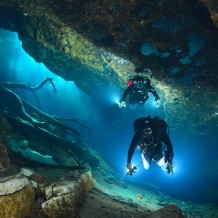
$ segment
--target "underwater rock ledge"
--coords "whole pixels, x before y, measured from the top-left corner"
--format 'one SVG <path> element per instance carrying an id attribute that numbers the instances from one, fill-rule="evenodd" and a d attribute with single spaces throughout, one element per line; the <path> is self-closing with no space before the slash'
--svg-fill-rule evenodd
<path id="1" fill-rule="evenodd" d="M 70 181 L 57 181 L 54 183 L 45 185 L 45 184 L 39 186 L 38 182 L 33 180 L 34 176 L 35 178 L 39 177 L 35 172 L 27 169 L 22 169 L 19 173 L 9 177 L 5 178 L 1 178 L 0 187 L 0 204 L 1 208 L 3 208 L 0 212 L 0 217 L 16 218 L 27 217 L 76 217 L 79 212 L 79 207 L 81 202 L 94 183 L 91 172 L 87 172 L 81 175 L 78 179 Z M 44 201 L 41 205 L 41 208 L 37 210 L 37 199 L 39 199 L 39 193 L 41 193 L 41 197 L 44 197 Z"/>
<path id="2" fill-rule="evenodd" d="M 86 197 L 89 193 L 88 192 L 93 188 L 95 181 L 92 176 L 91 172 L 84 173 L 77 178 L 71 181 L 67 180 L 63 180 L 45 184 L 34 178 L 40 178 L 40 176 L 32 170 L 25 168 L 21 168 L 20 172 L 9 177 L 1 178 L 0 187 L 0 206 L 5 209 L 0 210 L 0 217 L 20 218 L 27 217 L 40 217 L 42 218 L 47 217 L 51 218 L 68 217 L 82 217 L 80 213 L 81 210 L 83 215 L 86 209 L 86 213 L 90 213 L 84 217 L 95 217 L 89 214 L 101 215 L 100 211 L 93 211 L 93 208 L 89 208 L 84 205 L 87 204 Z M 116 199 L 111 196 L 108 196 L 111 202 L 115 202 L 119 206 L 125 206 L 130 212 L 135 214 L 135 217 L 172 217 L 183 218 L 181 209 L 176 204 L 170 204 L 161 209 L 154 212 L 142 209 L 138 209 L 130 203 L 129 205 L 122 200 Z M 105 197 L 101 191 L 95 188 L 94 191 L 96 195 L 91 197 L 94 204 L 96 204 L 97 195 L 101 193 L 101 205 Z M 109 211 L 105 217 L 111 217 Z M 102 208 L 107 207 L 107 205 L 101 206 Z"/>

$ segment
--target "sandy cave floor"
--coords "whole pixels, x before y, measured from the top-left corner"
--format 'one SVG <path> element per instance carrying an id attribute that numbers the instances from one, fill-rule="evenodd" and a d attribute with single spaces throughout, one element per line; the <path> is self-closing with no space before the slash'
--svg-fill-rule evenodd
<path id="1" fill-rule="evenodd" d="M 173 198 L 162 193 L 158 191 L 155 192 L 147 190 L 144 188 L 138 187 L 130 184 L 126 185 L 127 184 L 123 182 L 113 178 L 107 179 L 102 175 L 96 175 L 95 173 L 94 177 L 98 178 L 95 185 L 93 189 L 89 192 L 81 205 L 80 213 L 79 218 L 102 218 L 100 217 L 109 218 L 118 218 L 126 217 L 133 218 L 145 217 L 155 211 L 162 208 L 166 205 L 172 203 L 178 205 L 181 209 L 185 217 L 194 218 L 213 218 L 218 217 L 218 207 L 213 204 L 199 204 L 188 202 L 181 201 Z"/>
<path id="2" fill-rule="evenodd" d="M 133 218 L 145 217 L 152 212 L 162 208 L 166 205 L 172 203 L 178 205 L 181 209 L 185 217 L 192 218 L 218 218 L 218 206 L 212 203 L 202 204 L 181 201 L 164 194 L 158 190 L 152 191 L 147 188 L 138 187 L 123 181 L 122 179 L 115 178 L 111 173 L 105 174 L 98 170 L 92 172 L 93 177 L 96 181 L 92 189 L 88 192 L 86 196 L 81 203 L 78 218 L 114 218 L 118 217 Z M 68 170 L 40 169 L 35 169 L 35 171 L 43 175 L 46 180 L 50 182 L 58 181 L 63 180 L 73 180 L 76 175 Z"/>
<path id="3" fill-rule="evenodd" d="M 133 204 L 129 204 L 118 200 L 116 198 L 112 198 L 109 196 L 96 189 L 93 189 L 93 190 L 89 192 L 86 198 L 81 206 L 80 213 L 78 217 L 79 218 L 103 218 L 101 217 L 110 218 L 122 218 L 131 217 L 138 218 L 145 217 L 146 214 L 149 214 L 150 211 L 146 211 L 142 208 L 137 207 Z"/>

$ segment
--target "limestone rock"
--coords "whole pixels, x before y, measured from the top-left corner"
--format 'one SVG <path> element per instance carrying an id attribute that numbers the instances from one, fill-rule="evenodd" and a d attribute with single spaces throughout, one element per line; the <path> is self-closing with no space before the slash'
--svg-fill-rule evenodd
<path id="1" fill-rule="evenodd" d="M 164 207 L 158 210 L 151 213 L 151 215 L 145 217 L 150 218 L 184 218 L 184 217 L 180 208 L 175 204 L 169 204 Z"/>
<path id="2" fill-rule="evenodd" d="M 5 118 L 0 114 L 0 128 L 1 136 L 10 136 L 11 134 L 11 129 L 9 124 Z"/>
<path id="3" fill-rule="evenodd" d="M 218 14 L 217 1 L 215 0 L 199 0 L 202 2 L 207 6 L 207 8 L 211 15 L 211 18 L 218 29 Z"/>
<path id="4" fill-rule="evenodd" d="M 27 168 L 22 168 L 21 170 L 21 174 L 25 175 L 25 176 L 31 180 L 35 181 L 35 182 L 39 183 L 43 181 L 43 177 L 39 174 L 34 172 L 34 171 Z"/>
<path id="5" fill-rule="evenodd" d="M 14 176 L 16 177 L 6 180 L 3 179 L 3 182 L 0 183 L 0 209 L 1 207 L 0 213 L 0 217 L 9 218 L 33 217 L 35 200 L 35 193 L 34 189 L 26 177 L 23 176 L 19 177 Z"/>
<path id="6" fill-rule="evenodd" d="M 56 185 L 52 187 L 48 187 L 46 191 L 46 196 L 51 198 L 44 203 L 43 202 L 42 207 L 45 212 L 50 218 L 61 217 L 75 217 L 78 213 L 79 209 L 79 205 L 86 194 L 91 188 L 93 184 L 92 174 L 89 171 L 81 176 L 77 182 L 72 182 L 68 181 L 64 182 L 61 184 L 56 184 Z"/>
<path id="7" fill-rule="evenodd" d="M 12 194 L 19 191 L 30 184 L 29 180 L 26 177 L 22 176 L 16 176 L 18 175 L 14 176 L 14 178 L 5 178 L 1 179 L 0 188 L 0 195 L 7 195 Z"/>
<path id="8" fill-rule="evenodd" d="M 10 160 L 7 154 L 7 150 L 4 144 L 0 142 L 0 172 L 6 171 L 9 170 L 10 166 Z"/>
<path id="9" fill-rule="evenodd" d="M 10 166 L 10 160 L 7 153 L 7 149 L 4 143 L 2 142 L 0 142 L 0 172 L 4 172 L 8 170 L 9 170 Z M 6 136 L 10 136 L 12 133 L 11 134 L 11 129 L 9 124 L 5 118 L 0 113 L 0 132 L 1 136 L 0 138 L 2 138 Z"/>

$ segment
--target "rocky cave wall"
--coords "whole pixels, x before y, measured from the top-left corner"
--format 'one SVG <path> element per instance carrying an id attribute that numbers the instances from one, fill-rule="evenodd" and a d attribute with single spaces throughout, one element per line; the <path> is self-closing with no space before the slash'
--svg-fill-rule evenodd
<path id="1" fill-rule="evenodd" d="M 163 102 L 166 119 L 174 129 L 181 128 L 186 123 L 188 132 L 192 131 L 197 134 L 205 134 L 214 136 L 217 131 L 217 116 L 218 106 L 217 93 L 218 75 L 216 71 L 218 66 L 217 40 L 218 36 L 217 22 L 218 18 L 217 4 L 214 0 L 205 1 L 193 0 L 189 1 L 183 0 L 176 2 L 172 0 L 162 1 L 118 1 L 111 0 L 97 1 L 82 1 L 74 0 L 56 1 L 42 0 L 32 1 L 0 0 L 0 27 L 17 32 L 23 47 L 37 62 L 44 63 L 46 67 L 56 74 L 69 81 L 75 81 L 78 87 L 90 95 L 100 99 L 105 98 L 105 93 L 118 89 L 124 89 L 130 75 L 134 74 L 135 67 L 149 67 L 152 71 L 152 83 L 157 89 Z M 184 84 L 189 76 L 194 78 Z"/>

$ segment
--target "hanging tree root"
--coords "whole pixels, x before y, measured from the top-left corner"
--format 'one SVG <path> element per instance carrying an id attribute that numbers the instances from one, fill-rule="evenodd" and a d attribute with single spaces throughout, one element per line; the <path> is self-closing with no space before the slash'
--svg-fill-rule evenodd
<path id="1" fill-rule="evenodd" d="M 78 121 L 72 118 L 62 118 L 54 116 L 52 117 L 55 119 L 61 121 L 68 121 L 73 122 L 80 126 L 81 127 L 86 128 L 90 134 L 92 131 L 92 130 L 89 126 L 85 125 Z"/>
<path id="2" fill-rule="evenodd" d="M 15 133 L 19 133 L 19 135 L 23 136 L 28 140 L 32 140 L 37 142 L 42 145 L 47 146 L 51 146 L 52 144 L 56 146 L 62 146 L 71 149 L 75 155 L 74 159 L 77 160 L 77 156 L 84 156 L 84 149 L 80 146 L 76 146 L 77 143 L 73 143 L 65 134 L 66 130 L 71 132 L 76 137 L 80 138 L 80 135 L 78 131 L 66 125 L 53 117 L 50 116 L 36 108 L 21 98 L 16 94 L 10 90 L 6 88 L 0 83 L 0 111 L 7 120 Z M 90 129 L 90 128 L 74 119 L 69 119 L 82 126 Z M 80 166 L 80 161 L 78 160 L 76 165 Z"/>
<path id="3" fill-rule="evenodd" d="M 24 84 L 11 83 L 7 82 L 3 83 L 0 84 L 0 101 L 2 97 L 3 102 L 0 103 L 4 105 L 4 100 L 6 105 L 1 108 L 1 104 L 0 106 L 0 110 L 4 111 L 8 111 L 7 116 L 19 117 L 31 123 L 32 125 L 44 128 L 48 131 L 54 132 L 55 131 L 51 131 L 52 128 L 57 130 L 56 132 L 64 132 L 64 130 L 67 130 L 71 132 L 75 136 L 79 138 L 80 136 L 79 132 L 73 128 L 70 127 L 61 122 L 61 120 L 65 120 L 72 121 L 76 123 L 82 127 L 87 128 L 90 132 L 91 130 L 89 127 L 74 119 L 65 119 L 52 117 L 33 106 L 24 100 L 22 99 L 12 91 L 6 88 L 6 87 L 10 87 L 23 88 L 28 90 L 32 90 L 34 91 L 39 89 L 44 86 L 46 82 L 50 81 L 53 85 L 55 91 L 56 93 L 56 89 L 52 81 L 52 78 L 47 78 L 37 86 L 32 88 L 27 86 Z M 15 108 L 15 110 L 10 110 L 11 108 Z M 45 128 L 47 123 L 47 127 L 52 127 L 50 128 Z M 40 122 L 36 120 L 40 120 L 42 122 Z"/>
<path id="4" fill-rule="evenodd" d="M 32 93 L 35 97 L 38 105 L 41 110 L 41 107 L 38 96 L 36 96 L 38 95 L 34 92 L 37 91 L 43 87 L 47 82 L 51 82 L 50 83 L 53 87 L 55 93 L 57 93 L 57 91 L 54 83 L 53 82 L 53 78 L 48 78 L 44 79 L 41 83 L 34 87 L 27 86 L 26 84 L 22 83 L 18 83 L 4 82 L 0 83 L 6 88 L 18 88 L 25 89 L 32 92 Z"/>
<path id="5" fill-rule="evenodd" d="M 63 130 L 67 130 L 69 131 L 79 138 L 80 137 L 80 133 L 76 130 L 68 126 L 51 116 L 41 111 L 35 107 L 24 100 L 22 98 L 22 102 L 24 106 L 28 113 L 33 114 L 31 115 L 36 116 L 41 119 L 45 121 L 50 125 L 52 125 L 54 127 L 61 128 Z"/>

